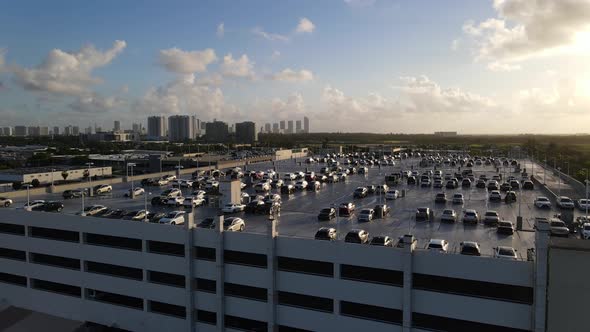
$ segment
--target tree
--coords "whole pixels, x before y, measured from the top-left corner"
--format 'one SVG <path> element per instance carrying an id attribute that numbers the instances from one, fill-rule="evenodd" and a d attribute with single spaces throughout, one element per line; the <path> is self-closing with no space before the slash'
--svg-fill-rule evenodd
<path id="1" fill-rule="evenodd" d="M 15 190 L 20 190 L 22 187 L 22 182 L 18 181 L 17 182 L 13 182 L 12 184 L 12 188 Z"/>
<path id="2" fill-rule="evenodd" d="M 63 179 L 65 180 L 63 181 L 66 181 L 69 175 L 69 173 L 68 172 L 64 170 L 61 174 Z"/>
<path id="3" fill-rule="evenodd" d="M 38 179 L 34 179 L 31 181 L 31 185 L 35 188 L 38 188 L 40 185 L 40 181 Z"/>

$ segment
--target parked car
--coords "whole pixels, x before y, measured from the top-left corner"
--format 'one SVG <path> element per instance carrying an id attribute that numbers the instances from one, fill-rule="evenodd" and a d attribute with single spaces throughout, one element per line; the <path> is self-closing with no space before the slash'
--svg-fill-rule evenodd
<path id="1" fill-rule="evenodd" d="M 247 213 L 262 213 L 263 208 L 265 203 L 264 202 L 263 200 L 259 200 L 257 199 L 250 202 L 245 206 L 244 211 Z"/>
<path id="2" fill-rule="evenodd" d="M 584 211 L 590 209 L 590 199 L 579 199 L 577 202 L 578 209 L 582 211 Z"/>
<path id="3" fill-rule="evenodd" d="M 470 223 L 471 224 L 478 224 L 480 219 L 477 211 L 472 209 L 468 209 L 466 210 L 465 210 L 463 215 L 462 222 L 466 224 Z"/>
<path id="4" fill-rule="evenodd" d="M 516 251 L 514 248 L 505 246 L 500 246 L 495 248 L 494 249 L 494 257 L 500 259 L 516 260 L 518 259 Z"/>
<path id="5" fill-rule="evenodd" d="M 486 181 L 482 179 L 479 179 L 476 183 L 476 188 L 486 188 Z"/>
<path id="6" fill-rule="evenodd" d="M 463 188 L 470 188 L 472 183 L 470 179 L 468 178 L 466 178 L 462 180 L 461 184 Z"/>
<path id="7" fill-rule="evenodd" d="M 374 208 L 374 210 L 375 212 L 373 217 L 376 218 L 381 218 L 389 214 L 391 209 L 387 204 L 377 204 Z"/>
<path id="8" fill-rule="evenodd" d="M 231 231 L 235 232 L 239 231 L 240 232 L 244 231 L 245 227 L 245 222 L 242 218 L 236 217 L 229 217 L 224 219 L 224 227 L 225 231 Z"/>
<path id="9" fill-rule="evenodd" d="M 386 192 L 385 197 L 386 200 L 394 200 L 398 198 L 400 196 L 399 191 L 394 189 L 391 189 Z"/>
<path id="10" fill-rule="evenodd" d="M 447 200 L 446 193 L 443 192 L 441 193 L 436 194 L 435 199 L 435 203 L 439 203 L 442 204 L 446 203 Z"/>
<path id="11" fill-rule="evenodd" d="M 160 194 L 160 197 L 167 200 L 167 199 L 179 196 L 182 196 L 182 191 L 176 188 L 172 188 L 164 191 Z"/>
<path id="12" fill-rule="evenodd" d="M 568 197 L 564 196 L 561 196 L 557 198 L 557 206 L 562 209 L 573 209 L 575 206 L 574 201 Z"/>
<path id="13" fill-rule="evenodd" d="M 355 208 L 356 207 L 354 203 L 350 202 L 346 203 L 341 203 L 339 207 L 339 215 L 344 216 L 349 216 L 354 212 Z"/>
<path id="14" fill-rule="evenodd" d="M 590 239 L 590 223 L 584 223 L 581 228 L 581 237 L 586 240 Z"/>
<path id="15" fill-rule="evenodd" d="M 174 196 L 176 197 L 172 197 L 167 200 L 166 205 L 170 206 L 174 206 L 178 207 L 182 205 L 183 205 L 185 198 L 182 196 Z"/>
<path id="16" fill-rule="evenodd" d="M 128 212 L 121 218 L 127 220 L 140 221 L 145 219 L 148 212 L 144 210 L 139 210 L 135 211 Z"/>
<path id="17" fill-rule="evenodd" d="M 126 215 L 128 212 L 128 211 L 121 209 L 113 209 L 104 213 L 101 217 L 105 218 L 114 219 L 119 219 Z"/>
<path id="18" fill-rule="evenodd" d="M 85 191 L 78 189 L 74 189 L 76 190 L 66 190 L 62 193 L 62 197 L 65 199 L 79 198 L 80 197 L 85 193 Z"/>
<path id="19" fill-rule="evenodd" d="M 365 187 L 357 187 L 353 193 L 353 197 L 356 198 L 365 198 L 368 194 L 368 189 Z"/>
<path id="20" fill-rule="evenodd" d="M 503 199 L 502 198 L 500 191 L 496 190 L 493 190 L 489 192 L 489 201 L 494 202 L 499 202 Z"/>
<path id="21" fill-rule="evenodd" d="M 512 188 L 511 187 L 510 183 L 506 182 L 505 182 L 500 185 L 500 191 L 508 191 Z"/>
<path id="22" fill-rule="evenodd" d="M 185 217 L 186 212 L 184 211 L 171 211 L 173 212 L 169 212 L 167 216 L 163 218 L 161 218 L 158 222 L 161 224 L 182 225 L 185 221 L 184 215 Z"/>
<path id="23" fill-rule="evenodd" d="M 486 225 L 496 225 L 500 221 L 500 217 L 497 211 L 489 210 L 487 211 L 486 211 L 484 215 L 483 222 Z"/>
<path id="24" fill-rule="evenodd" d="M 294 186 L 291 184 L 287 184 L 289 185 L 283 185 L 281 188 L 281 194 L 290 195 L 291 193 L 292 195 L 295 190 Z"/>
<path id="25" fill-rule="evenodd" d="M 464 204 L 464 195 L 461 193 L 455 193 L 452 198 L 452 204 Z"/>
<path id="26" fill-rule="evenodd" d="M 64 209 L 64 205 L 62 202 L 56 201 L 47 201 L 49 202 L 44 202 L 43 204 L 32 208 L 32 210 L 38 211 L 53 212 L 60 212 Z"/>
<path id="27" fill-rule="evenodd" d="M 321 227 L 316 233 L 314 237 L 317 240 L 322 240 L 335 241 L 337 236 L 337 233 L 335 228 Z"/>
<path id="28" fill-rule="evenodd" d="M 478 243 L 473 241 L 464 241 L 460 243 L 460 254 L 465 255 L 477 256 L 481 256 L 481 251 Z"/>
<path id="29" fill-rule="evenodd" d="M 304 190 L 308 186 L 308 182 L 304 180 L 300 180 L 295 183 L 295 189 L 300 190 Z"/>
<path id="30" fill-rule="evenodd" d="M 272 181 L 271 184 L 272 187 L 277 189 L 282 187 L 284 185 L 284 181 L 281 179 L 276 179 Z"/>
<path id="31" fill-rule="evenodd" d="M 105 184 L 101 185 L 98 185 L 94 187 L 94 192 L 99 195 L 110 193 L 113 191 L 112 186 Z"/>
<path id="32" fill-rule="evenodd" d="M 87 216 L 94 216 L 98 215 L 107 211 L 107 207 L 102 205 L 90 205 L 92 206 L 85 207 L 83 213 Z"/>
<path id="33" fill-rule="evenodd" d="M 373 220 L 374 214 L 374 210 L 372 209 L 362 209 L 359 214 L 357 218 L 358 222 L 369 222 Z"/>
<path id="34" fill-rule="evenodd" d="M 319 221 L 328 221 L 336 217 L 336 209 L 334 208 L 323 208 L 318 215 L 318 217 L 317 217 Z"/>
<path id="35" fill-rule="evenodd" d="M 3 207 L 10 207 L 13 203 L 12 199 L 11 199 L 4 197 L 0 197 L 0 206 Z"/>
<path id="36" fill-rule="evenodd" d="M 458 186 L 458 182 L 452 179 L 447 181 L 445 187 L 448 189 L 456 189 Z"/>
<path id="37" fill-rule="evenodd" d="M 517 201 L 517 195 L 515 191 L 508 191 L 505 196 L 504 199 L 505 203 L 509 204 Z"/>
<path id="38" fill-rule="evenodd" d="M 433 188 L 441 188 L 443 187 L 443 183 L 442 180 L 438 179 L 435 179 L 433 182 Z"/>
<path id="39" fill-rule="evenodd" d="M 242 204 L 228 203 L 223 206 L 222 211 L 224 213 L 235 213 L 244 211 L 246 205 Z"/>
<path id="40" fill-rule="evenodd" d="M 126 197 L 133 197 L 145 194 L 145 189 L 140 187 L 137 187 L 132 190 L 133 189 L 129 189 L 124 195 Z M 133 196 L 132 194 L 133 191 Z"/>
<path id="41" fill-rule="evenodd" d="M 215 218 L 211 217 L 207 217 L 201 222 L 197 224 L 197 227 L 202 228 L 211 229 L 215 229 Z"/>
<path id="42" fill-rule="evenodd" d="M 493 180 L 489 180 L 491 181 L 488 181 L 487 186 L 488 191 L 499 190 L 499 186 L 497 181 Z"/>
<path id="43" fill-rule="evenodd" d="M 448 250 L 449 245 L 447 240 L 442 239 L 431 239 L 428 244 L 427 247 L 428 250 L 441 252 L 445 254 Z"/>
<path id="44" fill-rule="evenodd" d="M 186 208 L 191 208 L 200 206 L 204 204 L 205 203 L 205 199 L 201 197 L 197 196 L 188 196 L 190 197 L 185 197 L 182 203 L 182 205 Z"/>
<path id="45" fill-rule="evenodd" d="M 498 224 L 497 229 L 497 233 L 499 234 L 503 234 L 510 235 L 514 234 L 514 226 L 512 222 L 510 221 L 499 221 Z"/>
<path id="46" fill-rule="evenodd" d="M 552 218 L 550 221 L 550 233 L 552 236 L 556 236 L 567 237 L 569 236 L 570 231 L 566 224 L 563 221 L 556 218 Z"/>
<path id="47" fill-rule="evenodd" d="M 550 209 L 552 205 L 551 201 L 547 197 L 539 196 L 541 197 L 537 197 L 534 201 L 534 205 L 538 208 L 548 208 Z"/>
<path id="48" fill-rule="evenodd" d="M 372 238 L 369 244 L 371 245 L 378 246 L 392 247 L 393 245 L 393 240 L 388 236 L 376 236 Z"/>
<path id="49" fill-rule="evenodd" d="M 522 189 L 527 190 L 534 190 L 534 185 L 532 181 L 528 180 L 525 180 L 522 185 Z"/>
<path id="50" fill-rule="evenodd" d="M 353 229 L 346 234 L 344 241 L 350 243 L 364 244 L 368 243 L 369 239 L 369 233 L 364 230 L 360 229 Z"/>
<path id="51" fill-rule="evenodd" d="M 432 221 L 432 211 L 427 207 L 420 207 L 416 209 L 415 218 L 416 221 L 428 221 L 428 222 Z"/>
<path id="52" fill-rule="evenodd" d="M 457 213 L 452 209 L 446 209 L 444 210 L 443 210 L 441 215 L 440 217 L 440 221 L 442 222 L 446 222 L 455 223 L 457 220 Z"/>

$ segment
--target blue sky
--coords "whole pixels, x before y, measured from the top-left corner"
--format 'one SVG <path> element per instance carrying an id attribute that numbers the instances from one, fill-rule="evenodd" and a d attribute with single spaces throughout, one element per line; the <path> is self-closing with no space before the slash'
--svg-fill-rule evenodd
<path id="1" fill-rule="evenodd" d="M 582 18 L 590 12 L 590 2 L 583 0 L 529 1 L 521 0 L 472 1 L 314 0 L 303 1 L 5 1 L 0 12 L 0 47 L 3 57 L 0 61 L 0 125 L 34 124 L 63 125 L 71 123 L 85 126 L 96 123 L 108 129 L 114 119 L 122 120 L 124 127 L 145 119 L 148 114 L 195 114 L 205 121 L 215 118 L 230 122 L 252 119 L 260 125 L 284 119 L 310 117 L 313 131 L 428 132 L 438 130 L 454 130 L 467 133 L 558 132 L 586 131 L 583 125 L 573 125 L 564 118 L 576 118 L 575 124 L 586 121 L 590 91 L 587 41 L 589 24 Z M 550 129 L 544 125 L 549 120 L 554 124 Z"/>

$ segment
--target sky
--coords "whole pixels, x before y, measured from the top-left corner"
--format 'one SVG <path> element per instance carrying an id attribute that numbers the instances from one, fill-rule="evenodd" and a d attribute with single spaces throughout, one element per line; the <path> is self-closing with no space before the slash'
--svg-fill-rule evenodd
<path id="1" fill-rule="evenodd" d="M 233 123 L 248 120 L 255 121 L 258 127 L 283 120 L 310 119 L 311 132 L 429 133 L 436 131 L 455 131 L 465 134 L 557 133 L 589 133 L 590 115 L 590 0 L 318 0 L 250 1 L 244 0 L 162 1 L 49 1 L 5 0 L 0 11 L 0 126 L 29 125 L 63 126 L 68 125 L 112 127 L 115 119 L 128 129 L 133 122 L 145 122 L 148 115 L 194 114 L 203 121 L 219 120 Z"/>

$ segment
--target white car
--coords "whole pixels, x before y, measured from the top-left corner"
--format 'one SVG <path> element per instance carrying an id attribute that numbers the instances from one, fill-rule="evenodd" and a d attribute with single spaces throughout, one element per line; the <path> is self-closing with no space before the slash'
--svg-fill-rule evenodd
<path id="1" fill-rule="evenodd" d="M 283 179 L 286 181 L 291 181 L 296 179 L 298 177 L 293 173 L 286 173 L 285 175 L 284 173 Z"/>
<path id="2" fill-rule="evenodd" d="M 381 185 L 377 185 L 375 191 L 376 194 L 384 194 L 388 191 L 389 187 L 385 184 Z"/>
<path id="3" fill-rule="evenodd" d="M 184 217 L 186 212 L 184 211 L 172 211 L 167 214 L 166 217 L 162 218 L 157 222 L 161 224 L 165 224 L 180 225 L 185 223 Z"/>
<path id="4" fill-rule="evenodd" d="M 169 182 L 175 180 L 176 180 L 176 176 L 174 175 L 165 175 L 160 179 L 162 179 Z"/>
<path id="5" fill-rule="evenodd" d="M 557 198 L 557 206 L 562 209 L 573 209 L 575 206 L 574 201 L 568 197 L 564 196 L 561 196 Z"/>
<path id="6" fill-rule="evenodd" d="M 37 208 L 45 204 L 45 201 L 43 200 L 34 200 L 27 203 L 25 203 L 23 207 L 23 209 L 28 210 L 35 208 Z"/>
<path id="7" fill-rule="evenodd" d="M 180 187 L 188 188 L 192 188 L 192 187 L 194 183 L 194 181 L 192 180 L 181 180 L 180 185 Z"/>
<path id="8" fill-rule="evenodd" d="M 581 235 L 584 240 L 590 239 L 590 223 L 584 223 L 581 230 Z"/>
<path id="9" fill-rule="evenodd" d="M 240 189 L 242 189 L 246 188 L 247 185 L 245 183 L 241 182 L 240 183 Z"/>
<path id="10" fill-rule="evenodd" d="M 106 206 L 100 205 L 91 205 L 93 206 L 86 207 L 83 212 L 83 214 L 89 216 L 93 216 L 103 212 L 107 211 L 108 208 Z"/>
<path id="11" fill-rule="evenodd" d="M 195 196 L 191 197 L 185 197 L 182 204 L 183 204 L 184 207 L 187 208 L 197 207 L 203 204 L 205 200 L 201 197 Z"/>
<path id="12" fill-rule="evenodd" d="M 212 180 L 208 180 L 205 185 L 205 189 L 208 190 L 214 190 L 219 188 L 219 182 L 217 181 Z"/>
<path id="13" fill-rule="evenodd" d="M 255 185 L 254 188 L 256 192 L 265 192 L 270 190 L 271 188 L 270 184 L 267 182 L 260 182 Z"/>
<path id="14" fill-rule="evenodd" d="M 500 259 L 516 260 L 518 259 L 515 248 L 504 246 L 500 246 L 495 248 L 494 249 L 494 257 Z"/>
<path id="15" fill-rule="evenodd" d="M 244 211 L 245 207 L 245 205 L 243 204 L 238 204 L 228 203 L 223 206 L 222 211 L 224 213 L 235 213 L 239 212 Z"/>
<path id="16" fill-rule="evenodd" d="M 399 196 L 399 191 L 397 190 L 388 190 L 385 195 L 385 199 L 390 200 L 394 200 L 398 198 Z"/>
<path id="17" fill-rule="evenodd" d="M 132 190 L 133 189 L 129 189 L 124 195 L 126 197 L 132 197 L 141 195 L 145 194 L 145 192 L 144 188 L 138 187 L 137 187 Z M 133 191 L 133 195 L 132 193 Z"/>
<path id="18" fill-rule="evenodd" d="M 551 220 L 550 218 L 550 234 L 553 236 L 557 236 L 568 237 L 570 232 L 569 229 L 565 223 L 561 220 L 556 218 L 552 218 Z"/>
<path id="19" fill-rule="evenodd" d="M 194 196 L 203 198 L 206 194 L 207 193 L 203 190 L 197 190 L 193 192 L 192 195 L 194 195 Z"/>
<path id="20" fill-rule="evenodd" d="M 11 199 L 3 197 L 0 197 L 0 206 L 3 207 L 8 207 L 13 204 L 13 201 Z"/>
<path id="21" fill-rule="evenodd" d="M 583 211 L 590 209 L 590 199 L 579 199 L 578 202 L 578 208 Z"/>
<path id="22" fill-rule="evenodd" d="M 448 247 L 449 245 L 448 241 L 441 239 L 431 239 L 428 244 L 427 249 L 432 251 L 436 251 L 440 252 L 445 253 L 448 251 Z"/>
<path id="23" fill-rule="evenodd" d="M 441 222 L 447 222 L 454 223 L 456 222 L 458 217 L 456 212 L 452 209 L 444 209 L 440 217 Z"/>
<path id="24" fill-rule="evenodd" d="M 182 196 L 182 192 L 178 189 L 174 188 L 173 189 L 169 189 L 162 192 L 160 195 L 162 198 L 167 199 L 179 196 Z"/>
<path id="25" fill-rule="evenodd" d="M 112 186 L 108 185 L 104 184 L 106 185 L 99 185 L 94 188 L 96 194 L 101 195 L 99 194 L 104 194 L 112 192 Z"/>
<path id="26" fill-rule="evenodd" d="M 551 208 L 552 205 L 550 200 L 549 199 L 549 198 L 541 196 L 542 197 L 537 197 L 534 201 L 534 205 L 538 208 Z"/>
<path id="27" fill-rule="evenodd" d="M 302 190 L 307 188 L 308 182 L 304 180 L 299 180 L 301 181 L 297 181 L 295 185 L 295 189 Z"/>
<path id="28" fill-rule="evenodd" d="M 464 204 L 464 195 L 461 193 L 455 193 L 452 198 L 452 204 Z"/>
<path id="29" fill-rule="evenodd" d="M 168 182 L 170 181 L 163 179 L 158 179 L 156 183 L 159 186 L 164 186 L 170 183 Z"/>
<path id="30" fill-rule="evenodd" d="M 167 200 L 166 205 L 173 206 L 178 206 L 176 207 L 183 205 L 185 198 L 182 196 L 175 196 L 177 197 L 172 197 Z"/>
<path id="31" fill-rule="evenodd" d="M 236 217 L 230 217 L 224 219 L 224 223 L 223 224 L 225 231 L 238 231 L 242 232 L 243 231 L 245 227 L 245 223 L 243 219 Z"/>

